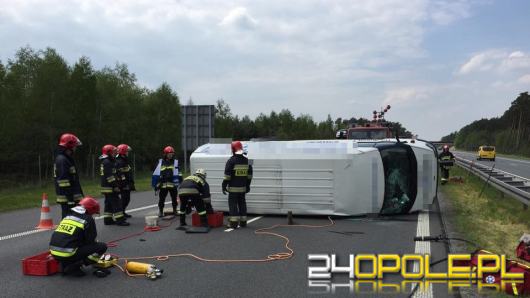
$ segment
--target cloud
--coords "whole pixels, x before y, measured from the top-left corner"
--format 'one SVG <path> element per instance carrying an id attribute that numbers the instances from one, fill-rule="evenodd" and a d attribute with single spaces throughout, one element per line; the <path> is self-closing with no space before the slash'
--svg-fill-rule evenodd
<path id="1" fill-rule="evenodd" d="M 229 12 L 222 20 L 220 23 L 221 26 L 234 26 L 240 29 L 253 29 L 259 23 L 250 15 L 245 7 L 236 7 Z"/>
<path id="2" fill-rule="evenodd" d="M 465 63 L 460 67 L 457 73 L 461 75 L 466 75 L 471 73 L 486 72 L 495 72 L 500 73 L 523 69 L 530 69 L 530 54 L 520 51 L 515 51 L 511 52 L 505 50 L 496 49 L 485 51 L 475 54 Z"/>
<path id="3" fill-rule="evenodd" d="M 518 79 L 518 82 L 522 84 L 525 84 L 530 85 L 530 74 L 527 74 L 523 76 Z"/>
<path id="4" fill-rule="evenodd" d="M 387 92 L 384 100 L 382 105 L 386 105 L 388 104 L 392 105 L 399 104 L 407 104 L 423 100 L 428 99 L 430 95 L 428 89 L 425 87 L 407 87 L 401 88 L 391 90 Z"/>
<path id="5" fill-rule="evenodd" d="M 467 18 L 471 16 L 470 10 L 471 6 L 470 1 L 464 0 L 452 0 L 450 1 L 434 1 L 431 7 L 431 12 L 430 16 L 433 22 L 439 25 L 448 25 L 460 19 Z"/>

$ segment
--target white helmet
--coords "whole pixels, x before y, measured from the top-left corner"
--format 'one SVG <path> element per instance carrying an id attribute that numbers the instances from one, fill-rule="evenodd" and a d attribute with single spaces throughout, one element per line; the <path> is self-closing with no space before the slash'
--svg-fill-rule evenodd
<path id="1" fill-rule="evenodd" d="M 200 168 L 196 170 L 195 173 L 197 175 L 202 176 L 200 177 L 206 178 L 207 175 L 205 169 Z"/>

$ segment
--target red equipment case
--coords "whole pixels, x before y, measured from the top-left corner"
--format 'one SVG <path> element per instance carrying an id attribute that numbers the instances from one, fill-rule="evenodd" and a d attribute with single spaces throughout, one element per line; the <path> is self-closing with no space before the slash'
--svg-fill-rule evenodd
<path id="1" fill-rule="evenodd" d="M 48 251 L 26 258 L 22 260 L 22 269 L 24 275 L 31 275 L 42 276 L 53 275 L 59 271 L 59 262 L 53 258 Z"/>
<path id="2" fill-rule="evenodd" d="M 211 214 L 208 214 L 208 222 L 209 226 L 213 228 L 222 226 L 223 224 L 223 212 L 218 211 Z M 196 212 L 192 214 L 192 225 L 196 227 L 202 226 L 201 225 L 200 221 L 200 217 Z"/>

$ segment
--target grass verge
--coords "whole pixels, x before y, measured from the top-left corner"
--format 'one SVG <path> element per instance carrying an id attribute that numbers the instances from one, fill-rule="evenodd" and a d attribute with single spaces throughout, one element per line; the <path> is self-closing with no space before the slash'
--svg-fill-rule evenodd
<path id="1" fill-rule="evenodd" d="M 0 212 L 35 207 L 40 207 L 42 203 L 42 194 L 47 192 L 50 204 L 55 204 L 55 190 L 53 181 L 49 181 L 44 186 L 16 186 L 10 187 L 0 190 Z M 84 194 L 96 197 L 101 197 L 99 186 L 100 181 L 99 177 L 94 180 L 91 178 L 85 178 L 81 177 L 81 184 Z M 137 191 L 146 191 L 151 189 L 151 173 L 141 173 L 136 176 L 135 183 Z"/>
<path id="2" fill-rule="evenodd" d="M 461 176 L 465 178 L 465 183 L 450 183 L 439 188 L 446 196 L 453 206 L 454 214 L 453 222 L 457 231 L 467 239 L 474 242 L 482 248 L 491 251 L 495 253 L 504 254 L 511 258 L 515 258 L 515 250 L 523 233 L 530 233 L 530 219 L 529 215 L 530 211 L 523 209 L 523 204 L 516 200 L 506 195 L 503 197 L 501 193 L 492 186 L 487 185 L 484 190 L 481 197 L 478 197 L 483 187 L 485 182 L 479 178 L 456 166 L 451 170 L 451 176 Z M 475 248 L 468 246 L 469 251 Z"/>

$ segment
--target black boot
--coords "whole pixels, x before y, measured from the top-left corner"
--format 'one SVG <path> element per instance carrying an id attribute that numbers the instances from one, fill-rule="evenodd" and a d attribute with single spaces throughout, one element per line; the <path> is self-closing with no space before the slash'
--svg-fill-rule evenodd
<path id="1" fill-rule="evenodd" d="M 207 215 L 205 214 L 206 215 L 202 215 L 200 216 L 201 226 L 204 227 L 210 228 L 208 222 Z"/>
<path id="2" fill-rule="evenodd" d="M 122 221 L 117 221 L 115 224 L 119 226 L 130 226 L 130 223 L 129 223 L 124 220 L 120 220 Z"/>
<path id="3" fill-rule="evenodd" d="M 241 220 L 239 224 L 241 228 L 242 227 L 246 227 L 247 225 L 247 221 L 245 220 Z"/>
<path id="4" fill-rule="evenodd" d="M 77 277 L 81 277 L 86 275 L 86 274 L 81 268 L 83 261 L 80 261 L 64 266 L 63 271 L 63 275 L 65 275 Z"/>
<path id="5" fill-rule="evenodd" d="M 185 218 L 186 218 L 186 215 L 184 214 L 180 214 L 180 226 L 175 229 L 178 230 L 187 230 L 187 226 Z"/>
<path id="6" fill-rule="evenodd" d="M 162 208 L 161 210 L 160 208 L 158 216 L 160 218 L 164 217 L 164 213 Z"/>
<path id="7" fill-rule="evenodd" d="M 124 217 L 127 218 L 131 218 L 132 216 L 124 212 Z"/>

